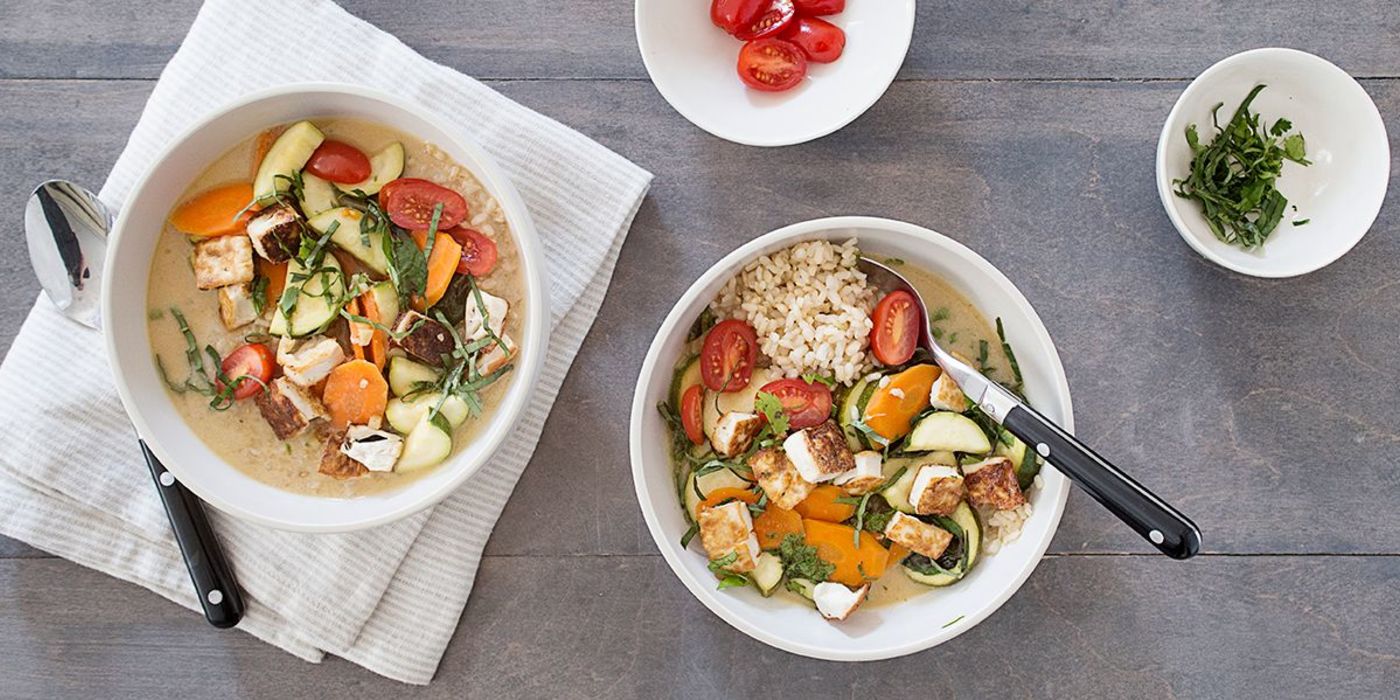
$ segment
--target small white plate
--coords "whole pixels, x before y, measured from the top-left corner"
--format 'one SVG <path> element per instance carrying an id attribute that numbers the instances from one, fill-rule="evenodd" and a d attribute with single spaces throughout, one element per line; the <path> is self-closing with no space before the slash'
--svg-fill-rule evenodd
<path id="1" fill-rule="evenodd" d="M 737 74 L 737 59 L 742 43 L 713 24 L 709 17 L 710 0 L 635 0 L 635 24 L 639 48 L 650 77 L 660 93 L 682 116 L 711 134 L 736 143 L 757 146 L 783 146 L 809 141 L 836 131 L 857 118 L 880 98 L 893 80 L 907 53 L 914 26 L 915 0 L 849 0 L 843 13 L 822 18 L 840 27 L 847 36 L 843 55 L 831 64 L 811 63 L 804 83 L 784 92 L 766 93 L 746 88 Z"/>
<path id="2" fill-rule="evenodd" d="M 1390 156 L 1386 130 L 1377 108 L 1363 88 L 1342 69 L 1312 54 L 1286 48 L 1262 48 L 1233 55 L 1211 66 L 1187 87 L 1169 114 L 1159 140 L 1156 162 L 1157 185 L 1162 203 L 1180 235 L 1198 253 L 1221 266 L 1246 275 L 1275 278 L 1301 275 L 1324 267 L 1344 255 L 1365 235 L 1378 215 L 1389 182 Z M 1220 122 L 1224 125 L 1252 88 L 1260 83 L 1267 85 L 1250 107 L 1269 124 L 1286 117 L 1305 138 L 1310 167 L 1286 161 L 1276 187 L 1290 202 L 1283 220 L 1263 245 L 1251 251 L 1224 243 L 1213 235 L 1197 203 L 1174 195 L 1172 180 L 1187 175 L 1192 157 L 1183 132 L 1194 122 L 1204 144 L 1214 137 L 1210 110 L 1221 102 Z M 1294 226 L 1293 220 L 1310 220 L 1306 225 Z"/>

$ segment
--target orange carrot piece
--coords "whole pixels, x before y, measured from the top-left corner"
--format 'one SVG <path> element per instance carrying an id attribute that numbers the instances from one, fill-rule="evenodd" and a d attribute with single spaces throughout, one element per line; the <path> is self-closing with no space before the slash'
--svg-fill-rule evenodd
<path id="1" fill-rule="evenodd" d="M 853 587 L 881 577 L 884 573 L 888 563 L 888 552 L 870 532 L 859 532 L 860 546 L 855 545 L 856 533 L 853 527 L 819 520 L 803 519 L 806 543 L 816 548 L 818 556 L 836 567 L 829 579 Z"/>
<path id="2" fill-rule="evenodd" d="M 444 294 L 462 257 L 462 246 L 448 234 L 440 232 L 436 234 L 430 258 L 427 262 L 427 270 L 426 299 L 422 300 L 424 308 L 433 306 Z M 427 230 L 412 231 L 412 236 L 421 249 L 426 249 Z"/>
<path id="3" fill-rule="evenodd" d="M 779 548 L 788 535 L 795 534 L 802 536 L 804 532 L 802 516 L 795 511 L 780 508 L 770 504 L 763 513 L 753 519 L 754 530 L 759 542 L 760 548 L 766 550 Z"/>
<path id="4" fill-rule="evenodd" d="M 697 517 L 699 512 L 715 506 L 725 501 L 732 499 L 740 500 L 750 504 L 757 503 L 759 496 L 756 492 L 752 490 L 733 487 L 723 487 L 713 491 L 697 505 Z"/>
<path id="5" fill-rule="evenodd" d="M 847 520 L 854 515 L 856 507 L 851 504 L 838 502 L 837 498 L 842 498 L 848 496 L 842 488 L 829 484 L 818 485 L 803 501 L 797 504 L 794 509 L 801 517 L 805 518 L 837 523 Z"/>
<path id="6" fill-rule="evenodd" d="M 890 381 L 873 392 L 864 412 L 864 423 L 881 436 L 892 441 L 906 435 L 912 428 L 911 421 L 929 405 L 930 391 L 934 382 L 942 372 L 936 365 L 920 364 L 890 377 Z"/>
<path id="7" fill-rule="evenodd" d="M 372 336 L 368 354 L 370 360 L 382 371 L 387 363 L 387 335 L 382 329 L 375 328 Z M 372 294 L 366 291 L 360 298 L 360 303 L 365 317 L 378 324 L 385 325 L 376 302 Z"/>
<path id="8" fill-rule="evenodd" d="M 907 548 L 900 544 L 892 542 L 888 551 L 887 561 L 890 566 L 900 563 L 908 556 L 910 552 Z"/>
<path id="9" fill-rule="evenodd" d="M 235 183 L 214 188 L 201 193 L 178 207 L 170 216 L 169 222 L 177 230 L 186 235 L 205 237 L 220 236 L 243 232 L 252 214 L 248 207 L 254 197 L 251 183 Z"/>
<path id="10" fill-rule="evenodd" d="M 374 364 L 358 358 L 338 366 L 328 375 L 323 393 L 323 401 L 331 417 L 332 424 L 339 429 L 351 424 L 364 425 L 372 419 L 383 415 L 388 399 L 388 385 L 380 371 Z"/>
<path id="11" fill-rule="evenodd" d="M 269 307 L 276 306 L 285 288 L 288 266 L 288 262 L 272 263 L 259 256 L 256 260 L 257 273 L 268 280 L 266 288 L 266 301 Z"/>

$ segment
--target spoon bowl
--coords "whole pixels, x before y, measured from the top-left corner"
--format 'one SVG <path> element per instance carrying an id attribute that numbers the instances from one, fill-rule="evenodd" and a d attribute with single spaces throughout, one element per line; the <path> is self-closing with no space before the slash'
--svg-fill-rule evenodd
<path id="1" fill-rule="evenodd" d="M 33 269 L 47 296 L 65 315 L 91 328 L 100 328 L 100 303 L 101 273 L 106 250 L 106 240 L 113 221 L 113 215 L 94 193 L 73 183 L 62 180 L 49 180 L 36 187 L 27 203 L 25 211 L 25 228 L 27 243 Z"/>

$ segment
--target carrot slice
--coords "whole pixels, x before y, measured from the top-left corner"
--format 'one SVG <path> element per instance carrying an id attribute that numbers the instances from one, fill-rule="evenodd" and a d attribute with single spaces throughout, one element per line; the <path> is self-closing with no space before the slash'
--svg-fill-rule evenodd
<path id="1" fill-rule="evenodd" d="M 842 522 L 853 516 L 855 512 L 855 505 L 840 502 L 836 499 L 848 496 L 840 487 L 828 484 L 818 485 L 803 501 L 797 504 L 794 509 L 801 517 L 830 522 Z"/>
<path id="2" fill-rule="evenodd" d="M 251 183 L 235 183 L 214 188 L 201 193 L 178 207 L 171 215 L 169 221 L 174 228 L 187 235 L 205 237 L 220 236 L 243 232 L 253 212 L 248 208 L 253 198 L 253 189 Z"/>
<path id="3" fill-rule="evenodd" d="M 368 354 L 371 361 L 381 370 L 387 365 L 387 336 L 384 330 L 375 327 L 372 336 Z M 374 298 L 370 292 L 366 292 L 360 298 L 360 303 L 365 317 L 374 322 L 383 325 L 380 311 Z"/>
<path id="4" fill-rule="evenodd" d="M 288 266 L 288 262 L 272 263 L 259 256 L 256 260 L 257 273 L 268 280 L 266 288 L 266 301 L 269 306 L 276 306 L 285 288 Z"/>
<path id="5" fill-rule="evenodd" d="M 895 440 L 911 431 L 911 421 L 930 404 L 930 391 L 934 382 L 942 372 L 936 365 L 920 364 L 890 377 L 890 381 L 873 392 L 864 412 L 864 423 L 886 440 Z"/>
<path id="6" fill-rule="evenodd" d="M 870 532 L 859 532 L 860 546 L 855 545 L 856 533 L 853 527 L 819 520 L 803 519 L 806 544 L 816 548 L 818 556 L 836 567 L 829 579 L 853 587 L 883 576 L 888 562 L 888 552 Z"/>
<path id="7" fill-rule="evenodd" d="M 763 513 L 753 519 L 753 525 L 761 550 L 777 549 L 788 535 L 795 534 L 801 536 L 804 532 L 802 520 L 802 516 L 795 511 L 780 508 L 770 504 Z"/>
<path id="8" fill-rule="evenodd" d="M 734 487 L 723 487 L 713 491 L 697 505 L 697 517 L 699 512 L 718 505 L 723 502 L 732 499 L 743 501 L 750 504 L 757 503 L 759 496 L 756 491 Z"/>
<path id="9" fill-rule="evenodd" d="M 332 424 L 339 429 L 351 424 L 366 424 L 373 418 L 382 416 L 388 402 L 388 385 L 380 371 L 375 365 L 365 360 L 356 359 L 337 366 L 327 377 L 322 399 L 331 417 Z"/>
<path id="10" fill-rule="evenodd" d="M 427 279 L 425 299 L 421 301 L 424 308 L 433 306 L 444 294 L 461 260 L 462 246 L 448 234 L 440 232 L 435 235 L 433 249 L 427 264 Z M 411 233 L 421 250 L 426 248 L 427 230 L 416 230 Z"/>
<path id="11" fill-rule="evenodd" d="M 910 552 L 907 548 L 900 544 L 892 542 L 888 551 L 887 564 L 890 566 L 900 563 L 908 556 Z"/>

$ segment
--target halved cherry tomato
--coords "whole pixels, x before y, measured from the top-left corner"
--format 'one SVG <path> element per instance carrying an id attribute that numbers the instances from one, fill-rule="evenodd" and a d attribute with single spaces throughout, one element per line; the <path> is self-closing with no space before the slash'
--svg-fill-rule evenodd
<path id="1" fill-rule="evenodd" d="M 425 230 L 429 228 L 435 208 L 439 204 L 443 205 L 437 228 L 442 231 L 455 227 L 466 217 L 468 210 L 465 199 L 456 192 L 426 180 L 415 178 L 399 178 L 386 184 L 379 193 L 380 205 L 389 215 L 394 224 L 409 230 Z"/>
<path id="2" fill-rule="evenodd" d="M 791 42 L 770 38 L 750 42 L 744 45 L 739 54 L 737 67 L 740 78 L 748 86 L 756 90 L 774 92 L 786 90 L 795 86 L 805 77 L 807 70 L 807 60 L 802 50 Z"/>
<path id="3" fill-rule="evenodd" d="M 870 345 L 877 360 L 888 366 L 903 364 L 913 356 L 919 337 L 920 314 L 913 296 L 908 291 L 898 290 L 888 294 L 878 303 L 872 315 L 874 326 L 870 333 Z"/>
<path id="4" fill-rule="evenodd" d="M 712 391 L 737 391 L 746 387 L 750 381 L 758 349 L 756 332 L 747 322 L 735 319 L 719 322 L 706 335 L 701 354 L 701 374 L 704 385 Z"/>
<path id="5" fill-rule="evenodd" d="M 809 383 L 801 379 L 781 379 L 769 383 L 760 388 L 759 392 L 773 394 L 782 403 L 783 413 L 788 419 L 790 428 L 796 430 L 821 424 L 827 420 L 830 416 L 833 399 L 830 389 L 821 383 Z"/>
<path id="6" fill-rule="evenodd" d="M 680 413 L 684 430 L 692 443 L 698 445 L 704 442 L 702 423 L 703 393 L 701 385 L 692 385 L 681 397 Z"/>
<path id="7" fill-rule="evenodd" d="M 799 46 L 810 61 L 822 63 L 830 63 L 838 59 L 844 50 L 845 36 L 843 30 L 827 21 L 813 17 L 800 17 L 783 33 L 782 38 Z"/>
<path id="8" fill-rule="evenodd" d="M 367 179 L 371 173 L 371 165 L 367 156 L 354 146 L 338 141 L 326 140 L 314 151 L 306 165 L 306 169 L 314 175 L 328 181 L 346 184 L 357 183 Z"/>
<path id="9" fill-rule="evenodd" d="M 260 393 L 271 380 L 275 363 L 274 355 L 269 347 L 259 343 L 250 343 L 239 347 L 223 359 L 221 366 L 222 374 L 235 383 L 232 397 L 236 400 L 245 399 Z M 222 393 L 225 389 L 224 381 L 216 380 L 216 391 Z M 257 382 L 248 378 L 256 378 Z"/>
<path id="10" fill-rule="evenodd" d="M 490 238 L 479 232 L 465 227 L 456 227 L 445 232 L 462 246 L 462 255 L 456 271 L 460 274 L 470 274 L 477 277 L 484 277 L 493 270 L 498 258 L 497 246 Z"/>
<path id="11" fill-rule="evenodd" d="M 737 38 L 743 41 L 750 41 L 778 35 L 794 20 L 796 14 L 792 0 L 771 0 L 756 18 L 732 33 Z"/>
<path id="12" fill-rule="evenodd" d="M 730 34 L 737 32 L 740 28 L 749 26 L 768 5 L 768 0 L 713 0 L 711 6 L 711 19 L 714 24 Z"/>
<path id="13" fill-rule="evenodd" d="M 842 12 L 845 6 L 846 0 L 793 0 L 798 12 L 803 15 L 808 16 L 828 15 Z"/>

